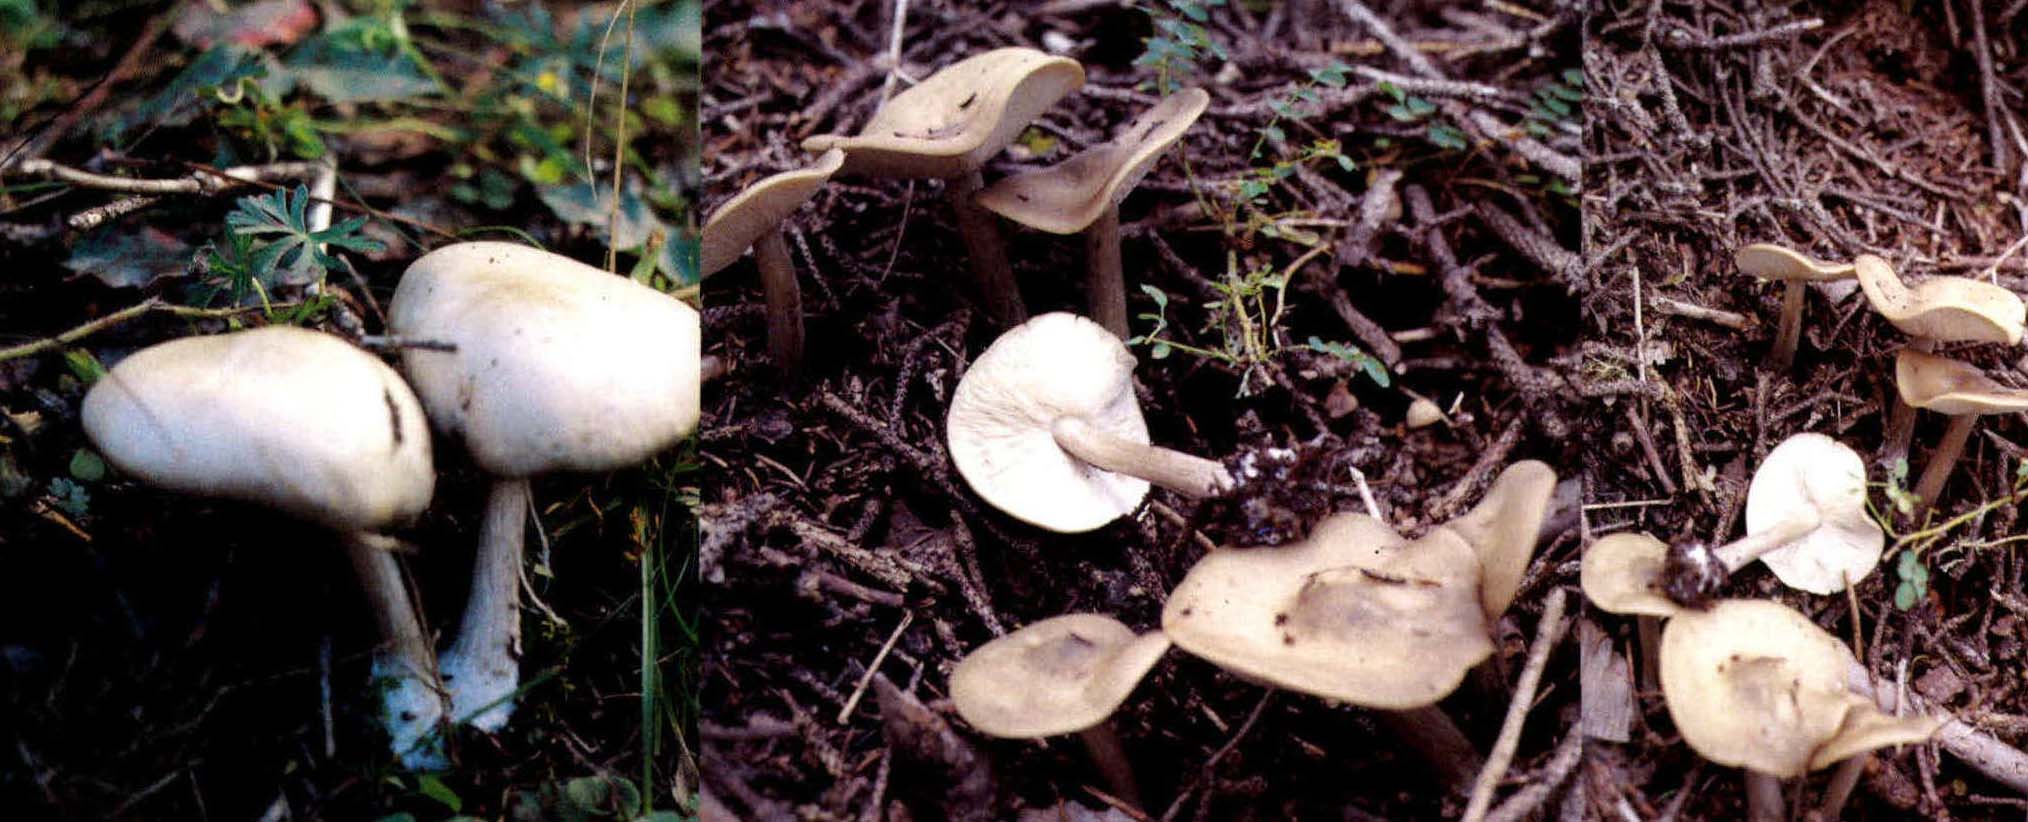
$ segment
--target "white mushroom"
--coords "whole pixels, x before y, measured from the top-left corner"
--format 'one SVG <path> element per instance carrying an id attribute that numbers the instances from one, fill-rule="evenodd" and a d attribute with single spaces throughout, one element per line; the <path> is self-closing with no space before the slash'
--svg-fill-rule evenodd
<path id="1" fill-rule="evenodd" d="M 1697 545 L 1682 546 L 1681 566 L 1701 579 L 1679 581 L 1680 586 L 1708 596 L 1730 574 L 1759 558 L 1786 586 L 1818 594 L 1836 593 L 1866 577 L 1878 564 L 1885 542 L 1884 534 L 1866 511 L 1866 469 L 1858 453 L 1825 435 L 1805 432 L 1789 438 L 1771 450 L 1757 470 L 1749 488 L 1746 507 L 1746 536 L 1707 552 Z"/>
<path id="2" fill-rule="evenodd" d="M 694 309 L 654 289 L 556 254 L 508 243 L 478 242 L 445 246 L 418 259 L 406 272 L 389 307 L 389 329 L 399 335 L 450 342 L 457 350 L 408 349 L 402 362 L 435 426 L 461 438 L 479 466 L 496 477 L 481 532 L 473 583 L 457 638 L 440 662 L 455 717 L 488 732 L 505 726 L 518 684 L 519 627 L 518 596 L 529 476 L 554 471 L 603 471 L 639 463 L 695 430 L 699 417 L 699 316 Z"/>

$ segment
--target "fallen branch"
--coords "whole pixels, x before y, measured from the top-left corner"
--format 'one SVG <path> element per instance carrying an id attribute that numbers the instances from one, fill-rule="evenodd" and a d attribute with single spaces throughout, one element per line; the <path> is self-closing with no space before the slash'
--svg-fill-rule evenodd
<path id="1" fill-rule="evenodd" d="M 1499 734 L 1474 784 L 1463 819 L 1467 822 L 1483 822 L 1499 783 L 1504 777 L 1517 748 L 1522 727 L 1530 709 L 1551 649 L 1558 644 L 1567 626 L 1563 619 L 1567 594 L 1564 588 L 1552 589 L 1547 599 L 1538 627 L 1537 635 L 1524 668 L 1518 680 Z"/>
<path id="2" fill-rule="evenodd" d="M 68 347 L 91 335 L 151 313 L 163 313 L 190 319 L 224 319 L 253 311 L 292 308 L 294 303 L 210 309 L 166 304 L 157 296 L 138 304 L 87 322 L 54 336 L 6 348 L 0 348 L 0 363 Z"/>

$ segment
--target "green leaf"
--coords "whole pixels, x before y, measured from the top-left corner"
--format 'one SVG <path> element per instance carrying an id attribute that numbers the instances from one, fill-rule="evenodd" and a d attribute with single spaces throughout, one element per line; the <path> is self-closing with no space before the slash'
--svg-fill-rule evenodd
<path id="1" fill-rule="evenodd" d="M 106 473 L 106 466 L 101 457 L 88 448 L 78 448 L 73 454 L 68 466 L 69 475 L 81 482 L 92 483 L 102 481 Z"/>
<path id="2" fill-rule="evenodd" d="M 545 186 L 538 188 L 538 196 L 559 218 L 571 223 L 590 227 L 602 237 L 606 234 L 612 214 L 612 189 L 606 185 L 578 183 L 566 185 Z M 617 222 L 608 241 L 613 248 L 624 250 L 640 247 L 655 230 L 666 230 L 635 190 L 628 190 L 621 196 Z"/>
<path id="3" fill-rule="evenodd" d="M 393 42 L 385 42 L 372 29 L 386 26 L 378 17 L 358 17 L 306 40 L 289 55 L 285 64 L 290 72 L 313 92 L 333 103 L 394 101 L 434 94 L 442 89 L 412 53 Z"/>
<path id="4" fill-rule="evenodd" d="M 1896 589 L 1894 596 L 1894 603 L 1897 610 L 1907 611 L 1915 605 L 1918 595 L 1913 586 L 1907 582 L 1902 582 Z"/>
<path id="5" fill-rule="evenodd" d="M 1427 133 L 1427 139 L 1434 145 L 1440 148 L 1451 150 L 1463 150 L 1468 148 L 1469 144 L 1464 133 L 1452 126 L 1442 123 L 1432 123 L 1429 127 Z"/>
<path id="6" fill-rule="evenodd" d="M 417 792 L 443 805 L 453 813 L 459 813 L 462 808 L 462 800 L 453 790 L 443 783 L 439 777 L 433 774 L 425 773 L 418 775 Z"/>
<path id="7" fill-rule="evenodd" d="M 1168 357 L 1172 352 L 1172 348 L 1167 342 L 1157 341 L 1150 347 L 1150 357 L 1157 360 L 1164 359 Z"/>
<path id="8" fill-rule="evenodd" d="M 1570 68 L 1564 70 L 1561 75 L 1564 82 L 1574 87 L 1582 88 L 1585 80 L 1582 70 L 1577 68 Z"/>
<path id="9" fill-rule="evenodd" d="M 235 210 L 227 215 L 227 224 L 236 236 L 267 240 L 251 250 L 251 255 L 247 262 L 251 275 L 267 285 L 301 285 L 322 281 L 329 269 L 342 267 L 342 263 L 328 252 L 327 247 L 363 252 L 378 251 L 385 247 L 377 241 L 358 235 L 367 220 L 363 217 L 351 218 L 318 230 L 309 228 L 307 212 L 311 197 L 306 186 L 299 185 L 292 194 L 287 190 L 241 198 Z"/>
<path id="10" fill-rule="evenodd" d="M 64 357 L 67 368 L 82 382 L 87 385 L 95 383 L 105 375 L 106 369 L 89 350 L 82 349 L 69 349 L 64 352 Z"/>
<path id="11" fill-rule="evenodd" d="M 1159 309 L 1166 309 L 1169 299 L 1167 294 L 1163 291 L 1155 286 L 1143 283 L 1139 286 L 1141 290 L 1153 300 Z"/>
<path id="12" fill-rule="evenodd" d="M 1261 134 L 1271 141 L 1282 142 L 1286 142 L 1286 135 L 1283 129 L 1277 126 L 1266 126 L 1261 129 Z"/>
<path id="13" fill-rule="evenodd" d="M 50 480 L 49 489 L 59 508 L 74 517 L 82 517 L 87 513 L 90 501 L 90 494 L 84 486 L 68 478 L 60 477 Z"/>

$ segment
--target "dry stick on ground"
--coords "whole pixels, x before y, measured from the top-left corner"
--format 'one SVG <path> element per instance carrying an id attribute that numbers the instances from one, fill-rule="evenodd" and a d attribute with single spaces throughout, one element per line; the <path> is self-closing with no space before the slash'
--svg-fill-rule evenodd
<path id="1" fill-rule="evenodd" d="M 1182 810 L 1189 796 L 1200 786 L 1212 781 L 1215 766 L 1245 738 L 1263 713 L 1276 689 L 1267 688 L 1245 720 L 1226 742 L 1210 757 L 1194 776 L 1190 784 L 1181 790 L 1160 818 L 1161 822 L 1172 822 Z"/>
<path id="2" fill-rule="evenodd" d="M 134 195 L 74 214 L 65 221 L 71 229 L 83 231 L 158 202 L 162 195 L 173 194 L 213 195 L 235 188 L 270 179 L 303 178 L 317 174 L 322 164 L 314 162 L 292 162 L 227 168 L 218 170 L 200 169 L 183 178 L 157 179 L 133 178 L 99 174 L 39 159 L 22 161 L 12 173 L 54 180 L 85 188 L 126 193 Z"/>
<path id="3" fill-rule="evenodd" d="M 7 148 L 0 160 L 0 170 L 21 160 L 39 158 L 49 147 L 105 102 L 114 87 L 136 72 L 155 43 L 170 27 L 183 3 L 177 2 L 150 19 L 141 33 L 113 69 L 101 81 L 54 121 L 34 134 Z"/>
<path id="4" fill-rule="evenodd" d="M 1583 758 L 1583 733 L 1573 728 L 1556 748 L 1549 763 L 1531 783 L 1507 799 L 1485 816 L 1485 822 L 1519 822 L 1532 816 L 1537 808 L 1560 786 L 1568 779 L 1571 773 Z"/>
<path id="5" fill-rule="evenodd" d="M 1474 784 L 1463 819 L 1467 822 L 1483 822 L 1498 784 L 1502 780 L 1518 746 L 1521 730 L 1530 709 L 1550 652 L 1559 642 L 1567 626 L 1563 618 L 1567 593 L 1561 587 L 1552 590 L 1547 598 L 1534 645 L 1517 683 L 1499 734 Z"/>
<path id="6" fill-rule="evenodd" d="M 158 297 L 151 297 L 141 303 L 87 322 L 54 336 L 6 348 L 0 348 L 0 362 L 36 355 L 68 347 L 91 335 L 150 313 L 164 313 L 188 319 L 224 319 L 261 310 L 279 310 L 294 307 L 297 303 L 280 303 L 267 306 L 256 306 L 209 309 L 166 304 Z"/>

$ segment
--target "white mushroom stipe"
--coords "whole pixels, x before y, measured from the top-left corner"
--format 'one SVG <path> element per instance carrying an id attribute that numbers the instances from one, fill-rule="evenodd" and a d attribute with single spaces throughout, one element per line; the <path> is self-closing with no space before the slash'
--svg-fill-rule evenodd
<path id="1" fill-rule="evenodd" d="M 520 567 L 525 540 L 525 515 L 530 499 L 526 478 L 494 481 L 480 531 L 480 555 L 475 558 L 473 578 L 458 637 L 440 659 L 440 672 L 452 699 L 452 719 L 490 733 L 502 729 L 511 717 L 514 698 L 519 687 L 520 633 L 519 606 Z"/>

